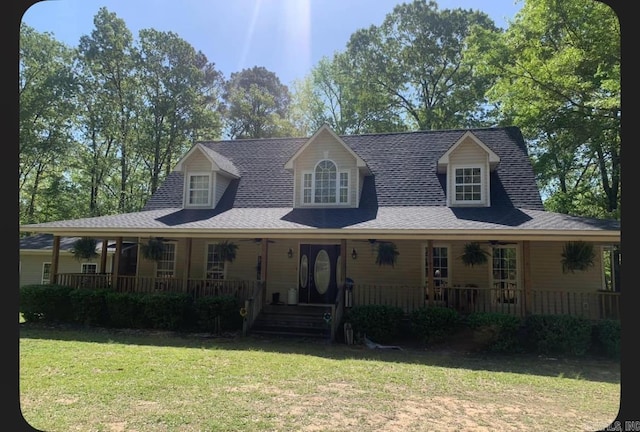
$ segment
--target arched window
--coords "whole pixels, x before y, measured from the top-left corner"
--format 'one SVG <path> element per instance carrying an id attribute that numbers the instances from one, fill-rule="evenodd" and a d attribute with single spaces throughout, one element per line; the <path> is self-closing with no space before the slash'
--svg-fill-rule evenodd
<path id="1" fill-rule="evenodd" d="M 348 171 L 339 172 L 335 163 L 329 160 L 322 160 L 316 166 L 313 172 L 303 173 L 302 198 L 304 204 L 344 204 L 348 203 L 349 175 Z"/>

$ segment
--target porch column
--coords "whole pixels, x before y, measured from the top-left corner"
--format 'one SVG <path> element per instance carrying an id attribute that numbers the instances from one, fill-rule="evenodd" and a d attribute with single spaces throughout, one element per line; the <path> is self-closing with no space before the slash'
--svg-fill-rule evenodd
<path id="1" fill-rule="evenodd" d="M 59 260 L 60 238 L 59 236 L 54 235 L 53 239 L 52 252 L 52 260 L 50 274 L 50 281 L 49 279 L 50 284 L 55 284 L 57 280 L 58 268 Z"/>
<path id="2" fill-rule="evenodd" d="M 112 288 L 117 289 L 118 287 L 118 282 L 120 266 L 120 259 L 121 255 L 123 238 L 121 237 L 117 237 L 116 242 L 113 260 L 112 279 Z"/>
<path id="3" fill-rule="evenodd" d="M 260 280 L 263 285 L 262 294 L 262 304 L 266 304 L 266 283 L 268 275 L 267 269 L 268 267 L 268 245 L 269 241 L 268 238 L 263 238 L 261 242 L 261 271 Z"/>
<path id="4" fill-rule="evenodd" d="M 341 276 L 338 282 L 339 286 L 344 286 L 346 277 L 346 271 L 347 266 L 346 265 L 348 254 L 347 247 L 347 243 L 346 239 L 341 239 L 341 249 L 340 254 L 342 258 L 340 265 L 340 272 Z"/>
<path id="5" fill-rule="evenodd" d="M 108 239 L 103 239 L 102 241 L 102 245 L 100 263 L 100 269 L 98 273 L 107 273 L 106 262 L 107 264 L 107 257 Z"/>
<path id="6" fill-rule="evenodd" d="M 435 291 L 434 287 L 433 272 L 433 240 L 428 240 L 427 245 L 427 260 L 428 266 L 427 266 L 429 270 L 427 275 L 428 295 L 428 302 L 429 306 L 432 306 L 434 302 Z"/>
<path id="7" fill-rule="evenodd" d="M 533 306 L 533 301 L 531 287 L 531 273 L 530 250 L 530 241 L 523 241 L 523 285 L 525 301 L 524 303 L 525 309 L 525 315 L 531 315 Z"/>
<path id="8" fill-rule="evenodd" d="M 188 291 L 189 287 L 188 286 L 188 281 L 190 277 L 191 271 L 191 266 L 192 242 L 192 238 L 186 238 L 186 250 L 184 266 L 185 271 L 183 275 L 183 283 L 184 291 Z"/>

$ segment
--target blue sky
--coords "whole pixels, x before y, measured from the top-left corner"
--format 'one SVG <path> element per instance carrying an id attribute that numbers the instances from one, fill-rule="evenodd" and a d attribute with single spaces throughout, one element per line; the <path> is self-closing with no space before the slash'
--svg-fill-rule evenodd
<path id="1" fill-rule="evenodd" d="M 359 29 L 381 24 L 385 16 L 404 1 L 393 0 L 153 0 L 45 0 L 32 5 L 23 16 L 22 21 L 41 32 L 50 32 L 57 40 L 76 47 L 81 36 L 90 34 L 94 28 L 93 19 L 100 7 L 105 7 L 123 20 L 136 39 L 139 30 L 147 28 L 174 32 L 204 54 L 227 79 L 231 73 L 255 66 L 263 66 L 277 75 L 283 84 L 290 86 L 295 79 L 302 79 L 323 56 L 331 57 L 334 52 L 344 50 L 350 35 Z M 520 0 L 441 0 L 436 2 L 440 10 L 458 8 L 479 10 L 488 14 L 498 26 L 504 27 L 522 6 Z"/>

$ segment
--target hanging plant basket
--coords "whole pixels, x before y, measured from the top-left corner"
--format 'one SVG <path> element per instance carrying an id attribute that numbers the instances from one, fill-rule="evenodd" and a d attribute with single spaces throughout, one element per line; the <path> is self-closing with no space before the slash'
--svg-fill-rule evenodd
<path id="1" fill-rule="evenodd" d="M 574 272 L 577 270 L 582 271 L 586 270 L 594 265 L 595 253 L 593 244 L 582 241 L 577 241 L 573 242 L 569 242 L 565 243 L 562 254 L 562 264 L 563 272 Z"/>
<path id="2" fill-rule="evenodd" d="M 145 243 L 141 244 L 141 253 L 144 258 L 148 260 L 154 261 L 158 261 L 162 259 L 164 248 L 164 241 L 160 238 L 151 238 Z"/>
<path id="3" fill-rule="evenodd" d="M 80 261 L 83 260 L 89 260 L 97 257 L 98 255 L 96 250 L 97 244 L 97 240 L 93 238 L 84 237 L 75 241 L 71 251 L 75 258 Z"/>
<path id="4" fill-rule="evenodd" d="M 399 253 L 396 245 L 392 242 L 379 242 L 377 248 L 376 264 L 380 266 L 387 265 L 394 267 L 398 257 Z"/>
<path id="5" fill-rule="evenodd" d="M 485 264 L 488 260 L 489 253 L 481 247 L 480 243 L 476 242 L 471 242 L 465 244 L 463 253 L 461 259 L 466 266 L 472 267 L 476 265 L 481 265 Z"/>
<path id="6" fill-rule="evenodd" d="M 228 241 L 224 241 L 216 244 L 216 251 L 220 257 L 221 261 L 227 261 L 231 263 L 235 260 L 238 247 L 235 243 Z"/>

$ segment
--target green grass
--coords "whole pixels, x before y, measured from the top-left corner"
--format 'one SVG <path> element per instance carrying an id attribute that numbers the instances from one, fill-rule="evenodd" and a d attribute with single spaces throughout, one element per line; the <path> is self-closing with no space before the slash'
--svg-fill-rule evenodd
<path id="1" fill-rule="evenodd" d="M 22 324 L 20 342 L 20 400 L 23 417 L 32 426 L 43 431 L 331 431 L 524 430 L 594 430 L 603 428 L 615 419 L 618 411 L 620 388 L 619 363 L 595 359 L 551 359 L 528 356 L 483 356 L 458 353 L 454 351 L 408 348 L 401 351 L 379 350 L 308 340 L 248 337 L 208 338 L 151 332 L 64 329 Z"/>

